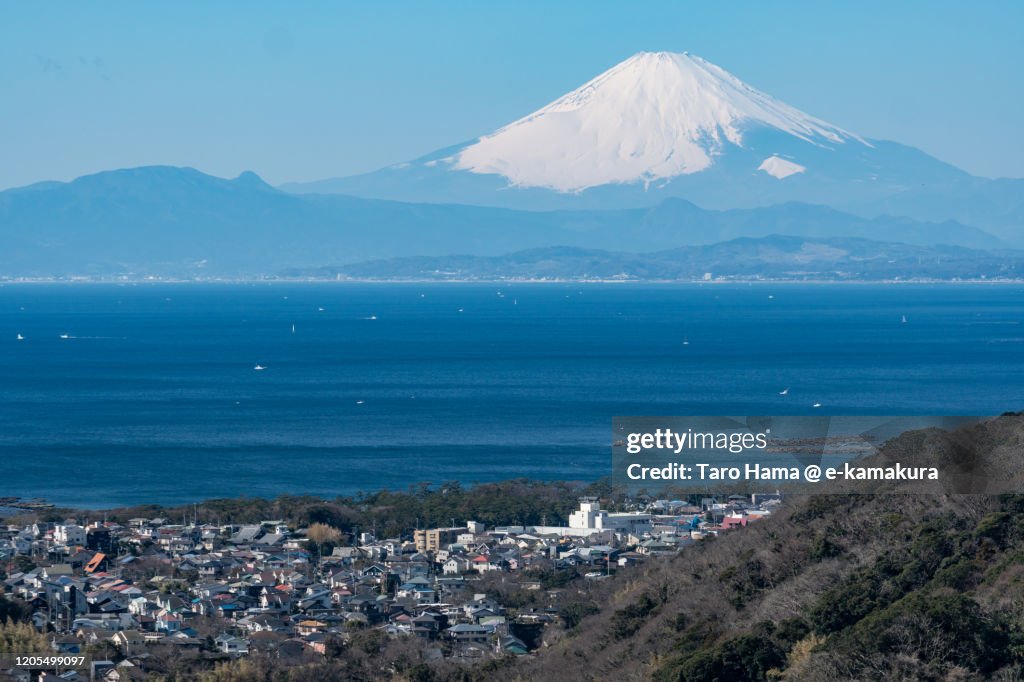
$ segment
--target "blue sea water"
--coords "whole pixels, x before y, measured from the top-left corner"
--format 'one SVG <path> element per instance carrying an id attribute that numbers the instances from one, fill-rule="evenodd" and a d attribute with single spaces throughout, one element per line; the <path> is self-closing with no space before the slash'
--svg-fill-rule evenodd
<path id="1" fill-rule="evenodd" d="M 610 474 L 610 420 L 613 415 L 800 414 L 991 414 L 1024 408 L 1024 287 L 1013 285 L 949 285 L 327 284 L 264 283 L 205 285 L 9 285 L 0 287 L 0 495 L 39 496 L 59 504 L 96 507 L 141 503 L 178 503 L 225 496 L 312 493 L 326 496 L 458 479 L 466 483 L 521 477 L 587 481 Z"/>

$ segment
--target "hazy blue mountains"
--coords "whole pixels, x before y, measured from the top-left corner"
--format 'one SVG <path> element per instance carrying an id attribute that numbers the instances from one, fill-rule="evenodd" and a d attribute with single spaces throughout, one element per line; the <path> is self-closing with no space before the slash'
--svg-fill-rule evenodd
<path id="1" fill-rule="evenodd" d="M 671 199 L 651 208 L 533 212 L 480 206 L 405 203 L 334 195 L 294 195 L 272 187 L 250 172 L 228 181 L 188 168 L 147 167 L 97 173 L 66 183 L 51 182 L 0 192 L 0 276 L 108 276 L 118 274 L 191 277 L 275 275 L 282 271 L 414 256 L 434 257 L 458 253 L 476 256 L 499 256 L 517 251 L 559 246 L 637 253 L 777 234 L 819 239 L 847 236 L 925 246 L 941 244 L 979 249 L 1000 249 L 1006 244 L 987 232 L 952 221 L 924 222 L 894 217 L 864 218 L 821 206 L 792 203 L 761 208 L 724 211 L 705 210 L 685 200 Z"/>

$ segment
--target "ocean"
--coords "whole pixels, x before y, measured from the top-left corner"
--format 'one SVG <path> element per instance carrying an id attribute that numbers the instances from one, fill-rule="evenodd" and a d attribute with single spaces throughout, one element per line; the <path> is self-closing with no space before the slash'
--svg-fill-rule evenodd
<path id="1" fill-rule="evenodd" d="M 470 483 L 521 477 L 586 481 L 610 474 L 611 417 L 620 415 L 807 414 L 879 415 L 988 414 L 1024 409 L 1024 286 L 1004 284 L 885 285 L 739 284 L 451 284 L 256 283 L 250 284 L 11 284 L 0 287 L 0 496 L 42 497 L 61 505 L 97 508 L 146 503 L 174 504 L 223 497 L 309 493 L 326 496 L 455 480 Z"/>

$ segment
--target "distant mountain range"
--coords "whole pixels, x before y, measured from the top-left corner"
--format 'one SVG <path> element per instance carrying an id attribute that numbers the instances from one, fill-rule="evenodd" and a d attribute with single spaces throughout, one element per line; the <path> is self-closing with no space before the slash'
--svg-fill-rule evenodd
<path id="1" fill-rule="evenodd" d="M 798 272 L 793 249 L 801 243 L 815 272 L 840 271 L 859 277 L 932 276 L 1016 272 L 1010 247 L 1024 247 L 1024 180 L 990 180 L 972 176 L 911 147 L 863 137 L 798 110 L 750 86 L 719 67 L 691 54 L 639 53 L 537 111 L 481 138 L 366 175 L 274 188 L 249 171 L 230 181 L 179 167 L 145 167 L 103 172 L 66 183 L 48 182 L 0 192 L 0 277 L 108 276 L 249 277 L 338 268 L 351 273 L 362 267 L 371 276 L 448 269 L 452 254 L 466 254 L 458 267 L 475 276 L 559 272 L 564 276 L 649 272 L 651 277 L 687 278 L 706 271 L 757 274 Z M 732 264 L 718 256 L 732 251 L 739 260 Z M 775 235 L 801 240 L 784 245 Z"/>
<path id="2" fill-rule="evenodd" d="M 785 236 L 770 236 L 761 238 L 741 238 L 717 244 L 686 247 L 644 254 L 563 247 L 533 249 L 500 256 L 412 257 L 373 261 L 345 266 L 292 271 L 287 275 L 324 279 L 434 280 L 439 281 L 486 280 L 658 280 L 681 281 L 707 280 L 870 281 L 919 279 L 938 280 L 1018 279 L 1024 275 L 1024 251 L 987 252 L 951 246 L 914 246 L 854 238 L 819 239 Z"/>
<path id="3" fill-rule="evenodd" d="M 7 276 L 108 276 L 118 274 L 173 276 L 252 276 L 410 256 L 433 257 L 459 253 L 477 256 L 497 256 L 523 250 L 561 246 L 622 252 L 645 253 L 748 237 L 782 234 L 819 240 L 853 235 L 863 239 L 927 246 L 942 244 L 977 249 L 1003 249 L 1006 243 L 984 231 L 952 221 L 930 223 L 895 217 L 863 218 L 821 206 L 792 203 L 761 208 L 724 211 L 705 210 L 681 199 L 668 199 L 651 208 L 533 212 L 465 205 L 415 204 L 332 195 L 294 195 L 271 187 L 251 172 L 229 181 L 186 168 L 149 167 L 99 173 L 67 183 L 47 182 L 0 193 L 0 274 Z"/>

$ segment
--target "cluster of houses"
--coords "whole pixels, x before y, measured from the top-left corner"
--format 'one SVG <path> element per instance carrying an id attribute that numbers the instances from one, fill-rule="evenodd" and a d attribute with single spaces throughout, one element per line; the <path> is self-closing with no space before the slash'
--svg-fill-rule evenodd
<path id="1" fill-rule="evenodd" d="M 741 527 L 769 514 L 779 498 L 751 502 L 749 498 L 707 499 L 699 508 L 680 501 L 660 500 L 628 513 L 606 513 L 595 498 L 584 498 L 566 526 L 486 527 L 471 521 L 460 527 L 413 530 L 406 538 L 380 539 L 365 533 L 323 555 L 304 531 L 273 520 L 247 526 L 175 523 L 163 518 L 136 518 L 125 524 L 103 522 L 81 525 L 72 521 L 0 527 L 0 566 L 4 567 L 2 592 L 30 603 L 35 626 L 49 637 L 54 652 L 75 653 L 106 643 L 112 659 L 99 678 L 117 680 L 141 678 L 152 647 L 162 645 L 207 656 L 240 656 L 262 649 L 282 660 L 297 662 L 328 654 L 331 638 L 346 640 L 359 630 L 377 628 L 392 636 L 423 638 L 428 656 L 478 658 L 499 655 L 526 655 L 541 643 L 545 627 L 558 619 L 557 589 L 546 589 L 531 569 L 570 570 L 594 580 L 657 555 L 674 553 L 704 536 Z M 479 588 L 483 577 L 492 572 L 503 572 L 522 589 L 539 591 L 532 608 L 509 609 Z"/>

